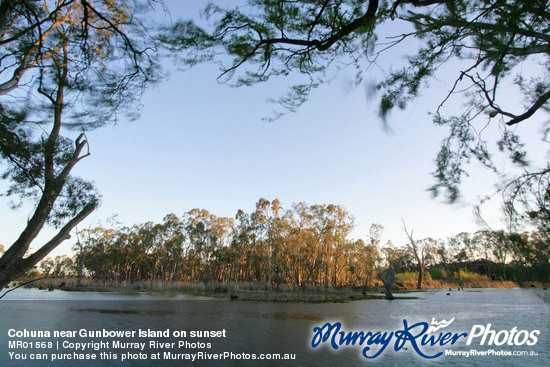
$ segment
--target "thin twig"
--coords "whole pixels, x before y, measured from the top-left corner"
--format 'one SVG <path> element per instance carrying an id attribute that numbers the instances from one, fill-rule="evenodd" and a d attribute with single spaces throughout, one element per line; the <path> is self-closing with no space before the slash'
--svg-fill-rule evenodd
<path id="1" fill-rule="evenodd" d="M 10 289 L 0 296 L 0 300 L 1 299 L 7 294 L 10 292 L 15 290 L 23 286 L 39 280 L 45 279 L 48 277 L 43 277 L 35 279 L 28 281 L 24 283 L 20 284 L 14 288 Z"/>

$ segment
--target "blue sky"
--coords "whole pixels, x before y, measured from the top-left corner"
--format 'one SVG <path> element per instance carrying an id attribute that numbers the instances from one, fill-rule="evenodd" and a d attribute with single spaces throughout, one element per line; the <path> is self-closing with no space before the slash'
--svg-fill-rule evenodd
<path id="1" fill-rule="evenodd" d="M 365 238 L 372 223 L 384 225 L 383 241 L 390 239 L 398 246 L 407 242 L 402 228 L 402 219 L 418 238 L 428 237 L 445 238 L 460 232 L 477 230 L 471 207 L 480 194 L 494 193 L 494 177 L 485 170 L 473 165 L 463 187 L 464 198 L 451 206 L 441 198 L 433 199 L 427 189 L 434 183 L 430 174 L 435 168 L 434 160 L 446 131 L 432 123 L 428 112 L 435 108 L 449 87 L 449 81 L 437 80 L 407 110 L 392 114 L 390 122 L 393 133 L 385 132 L 376 112 L 376 102 L 370 100 L 363 85 L 352 87 L 352 72 L 343 71 L 331 82 L 314 91 L 309 101 L 295 113 L 273 122 L 262 121 L 275 106 L 266 102 L 268 98 L 281 96 L 292 79 L 237 89 L 216 82 L 218 67 L 209 63 L 183 73 L 172 68 L 170 78 L 146 92 L 142 101 L 144 108 L 139 121 L 126 121 L 88 133 L 92 155 L 75 167 L 75 174 L 94 180 L 103 197 L 103 205 L 78 228 L 94 227 L 116 213 L 123 226 L 149 221 L 160 222 L 167 213 L 180 215 L 194 208 L 204 208 L 217 215 L 233 217 L 239 208 L 251 212 L 259 198 L 279 199 L 285 208 L 290 208 L 292 203 L 304 201 L 310 204 L 338 204 L 344 206 L 355 218 L 354 238 Z M 28 214 L 26 210 L 12 211 L 2 204 L 1 243 L 7 246 L 24 226 Z M 503 227 L 497 202 L 486 209 L 488 223 L 495 228 Z M 189 9 L 169 3 L 173 18 L 194 16 L 198 8 L 196 2 Z M 400 64 L 400 49 L 386 55 L 385 65 Z M 51 255 L 69 252 L 74 240 L 68 240 Z M 31 248 L 35 249 L 53 232 L 47 231 Z M 380 78 L 379 72 L 374 69 L 372 78 Z M 536 129 L 526 134 L 535 136 Z"/>

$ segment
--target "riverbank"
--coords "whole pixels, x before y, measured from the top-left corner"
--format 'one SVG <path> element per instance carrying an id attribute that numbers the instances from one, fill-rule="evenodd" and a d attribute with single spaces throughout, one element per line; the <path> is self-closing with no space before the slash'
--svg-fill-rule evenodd
<path id="1" fill-rule="evenodd" d="M 80 283 L 75 279 L 47 278 L 26 284 L 24 288 L 37 288 L 44 291 L 53 290 L 62 290 L 72 292 L 107 292 L 130 293 L 173 293 L 221 298 L 243 301 L 290 302 L 327 303 L 349 302 L 354 300 L 383 299 L 384 295 L 373 289 L 368 292 L 363 292 L 361 288 L 350 287 L 342 288 L 308 287 L 268 287 L 264 284 L 254 283 L 233 283 L 229 284 L 215 283 L 196 283 L 148 281 L 143 281 L 131 283 L 127 282 L 100 282 L 89 279 L 83 279 Z M 12 286 L 17 286 L 15 281 Z"/>
<path id="2" fill-rule="evenodd" d="M 57 278 L 45 278 L 26 284 L 25 288 L 38 288 L 45 291 L 57 289 L 76 292 L 111 292 L 130 293 L 134 292 L 151 293 L 174 293 L 221 298 L 225 298 L 242 301 L 293 302 L 321 303 L 328 302 L 347 302 L 356 300 L 377 299 L 384 299 L 384 294 L 380 284 L 366 289 L 362 287 L 343 287 L 339 288 L 315 287 L 299 287 L 287 286 L 271 287 L 263 283 L 231 283 L 227 284 L 214 282 L 206 283 L 165 282 L 159 281 L 119 282 L 106 282 L 89 279 L 83 279 L 79 282 L 74 278 L 65 279 Z M 422 290 L 417 290 L 415 281 L 396 281 L 393 288 L 396 298 L 412 298 L 409 296 L 400 296 L 398 293 L 420 291 L 436 292 L 440 290 L 459 289 L 458 284 L 427 280 Z M 521 284 L 509 281 L 491 281 L 487 282 L 468 282 L 463 284 L 463 288 L 508 288 L 531 287 L 544 288 L 548 286 L 540 282 L 528 282 Z M 25 281 L 19 281 L 19 286 Z"/>

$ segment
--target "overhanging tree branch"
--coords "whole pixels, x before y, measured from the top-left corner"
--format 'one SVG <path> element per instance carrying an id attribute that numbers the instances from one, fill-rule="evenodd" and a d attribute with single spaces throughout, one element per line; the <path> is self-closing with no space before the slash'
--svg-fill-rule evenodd
<path id="1" fill-rule="evenodd" d="M 54 237 L 33 254 L 24 259 L 23 265 L 26 269 L 25 272 L 37 263 L 60 244 L 62 242 L 70 238 L 71 238 L 70 233 L 74 228 L 96 209 L 98 203 L 89 203 L 72 219 L 64 226 L 60 230 Z"/>
<path id="2" fill-rule="evenodd" d="M 515 117 L 511 120 L 506 123 L 506 125 L 511 126 L 512 126 L 525 120 L 526 120 L 536 113 L 543 105 L 547 103 L 550 98 L 550 90 L 548 90 L 548 91 L 540 96 L 536 101 L 526 112 L 521 115 Z"/>

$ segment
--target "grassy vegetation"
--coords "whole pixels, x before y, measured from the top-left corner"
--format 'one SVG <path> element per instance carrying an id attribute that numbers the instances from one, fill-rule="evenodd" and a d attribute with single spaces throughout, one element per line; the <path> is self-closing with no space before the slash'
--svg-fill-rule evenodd
<path id="1" fill-rule="evenodd" d="M 307 302 L 311 303 L 330 302 L 347 302 L 355 300 L 376 299 L 383 299 L 384 295 L 380 287 L 382 283 L 378 281 L 375 286 L 371 287 L 364 292 L 362 287 L 296 287 L 287 285 L 276 287 L 270 286 L 266 283 L 241 282 L 221 283 L 217 282 L 199 283 L 152 281 L 126 282 L 107 282 L 90 279 L 82 279 L 79 286 L 76 278 L 47 278 L 28 284 L 25 288 L 58 289 L 69 291 L 129 292 L 141 292 L 172 293 L 223 298 L 230 298 L 230 295 L 237 296 L 238 300 L 280 302 Z M 532 282 L 521 284 L 509 281 L 492 281 L 485 276 L 475 273 L 461 272 L 462 281 L 465 288 L 513 288 L 522 286 L 527 287 L 544 287 L 541 282 Z M 394 293 L 398 294 L 412 291 L 416 291 L 417 275 L 412 272 L 397 274 L 394 286 Z M 453 281 L 428 279 L 423 282 L 424 290 L 458 288 L 458 283 Z M 412 297 L 397 296 L 396 298 L 410 298 Z"/>
<path id="2" fill-rule="evenodd" d="M 459 288 L 461 279 L 463 288 L 507 288 L 530 287 L 535 287 L 542 288 L 548 286 L 541 282 L 530 281 L 528 282 L 518 282 L 502 280 L 492 280 L 485 275 L 474 272 L 470 272 L 461 270 L 459 275 L 456 271 L 448 276 L 443 269 L 435 269 L 435 271 L 426 272 L 422 287 L 426 289 L 449 288 Z M 396 278 L 393 289 L 413 290 L 417 288 L 418 272 L 405 272 L 396 274 Z"/>
<path id="3" fill-rule="evenodd" d="M 26 285 L 25 288 L 60 289 L 67 291 L 133 292 L 177 293 L 190 295 L 228 298 L 232 295 L 237 296 L 239 300 L 281 302 L 306 302 L 311 303 L 334 302 L 348 302 L 353 300 L 378 299 L 385 297 L 380 292 L 372 291 L 363 295 L 361 288 L 348 287 L 342 288 L 308 287 L 294 287 L 290 286 L 270 287 L 265 283 L 257 283 L 237 282 L 225 284 L 216 282 L 202 283 L 169 282 L 155 281 L 141 281 L 132 283 L 124 282 L 103 282 L 90 279 L 82 279 L 79 286 L 76 278 L 48 278 Z"/>

